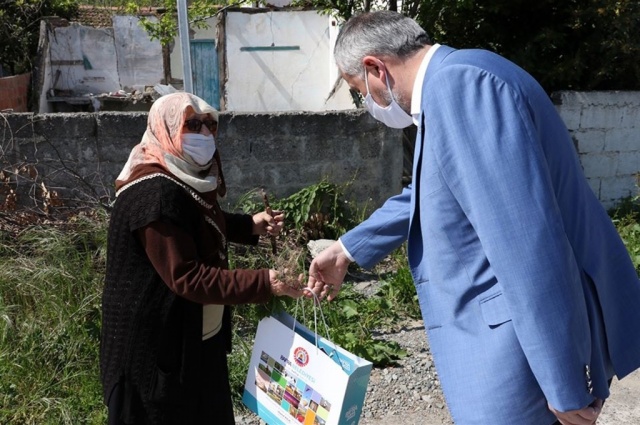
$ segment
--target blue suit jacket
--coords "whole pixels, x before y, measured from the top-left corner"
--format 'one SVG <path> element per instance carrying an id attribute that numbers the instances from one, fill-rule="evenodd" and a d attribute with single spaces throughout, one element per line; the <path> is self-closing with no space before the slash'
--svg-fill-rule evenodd
<path id="1" fill-rule="evenodd" d="M 389 200 L 367 220 L 343 236 L 341 240 L 360 266 L 371 267 L 408 238 L 408 254 L 431 349 L 450 411 L 457 424 L 497 424 L 544 425 L 555 421 L 546 402 L 560 410 L 574 410 L 609 396 L 607 380 L 616 374 L 620 379 L 640 366 L 640 282 L 626 250 L 611 220 L 587 184 L 568 131 L 546 93 L 525 71 L 495 54 L 479 50 L 455 50 L 442 45 L 431 60 L 424 79 L 421 119 L 414 156 L 413 185 Z"/>

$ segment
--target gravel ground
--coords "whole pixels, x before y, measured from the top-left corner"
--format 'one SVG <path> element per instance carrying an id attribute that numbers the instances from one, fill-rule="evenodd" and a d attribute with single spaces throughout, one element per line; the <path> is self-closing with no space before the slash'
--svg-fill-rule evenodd
<path id="1" fill-rule="evenodd" d="M 444 400 L 433 361 L 429 351 L 424 328 L 422 321 L 406 322 L 399 330 L 378 336 L 384 339 L 390 339 L 401 345 L 407 352 L 407 356 L 398 362 L 397 366 L 373 370 L 370 379 L 360 424 L 365 425 L 399 424 L 406 425 L 436 425 L 453 424 Z"/>

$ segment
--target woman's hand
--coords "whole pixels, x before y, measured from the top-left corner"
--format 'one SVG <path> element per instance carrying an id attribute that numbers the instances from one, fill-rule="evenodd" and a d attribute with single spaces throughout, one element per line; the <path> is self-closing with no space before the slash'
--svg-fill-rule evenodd
<path id="1" fill-rule="evenodd" d="M 268 234 L 274 236 L 279 234 L 282 230 L 284 223 L 284 219 L 285 215 L 283 211 L 263 211 L 253 215 L 253 235 L 263 235 Z"/>
<path id="2" fill-rule="evenodd" d="M 271 291 L 273 295 L 278 296 L 288 296 L 292 298 L 298 298 L 302 296 L 305 288 L 303 281 L 304 277 L 302 273 L 298 277 L 297 282 L 285 282 L 279 279 L 280 273 L 275 270 L 269 270 L 269 275 L 271 287 Z"/>

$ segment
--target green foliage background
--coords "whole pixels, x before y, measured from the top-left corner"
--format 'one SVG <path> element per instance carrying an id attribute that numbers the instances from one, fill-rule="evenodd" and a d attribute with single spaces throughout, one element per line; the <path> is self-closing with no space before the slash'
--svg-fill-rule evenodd
<path id="1" fill-rule="evenodd" d="M 45 16 L 57 16 L 65 18 L 70 18 L 75 15 L 78 4 L 77 0 L 0 0 L 0 64 L 5 73 L 9 75 L 15 75 L 32 71 L 34 65 L 33 61 L 36 57 L 39 35 L 41 18 Z"/>
<path id="2" fill-rule="evenodd" d="M 548 92 L 560 90 L 640 90 L 640 63 L 637 59 L 640 54 L 640 3 L 636 0 L 570 0 L 566 1 L 544 0 L 533 2 L 526 0 L 431 0 L 421 2 L 417 20 L 436 41 L 458 48 L 485 48 L 507 57 L 531 73 Z"/>

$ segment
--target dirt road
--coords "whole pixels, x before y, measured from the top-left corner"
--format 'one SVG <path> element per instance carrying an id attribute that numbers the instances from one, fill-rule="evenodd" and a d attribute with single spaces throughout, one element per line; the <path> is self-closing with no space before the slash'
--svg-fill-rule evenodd
<path id="1" fill-rule="evenodd" d="M 597 425 L 640 425 L 640 370 L 638 370 L 620 381 L 613 380 L 611 391 L 611 397 L 607 400 Z"/>
<path id="2" fill-rule="evenodd" d="M 620 381 L 614 380 L 611 389 L 611 396 L 606 403 L 597 425 L 640 425 L 640 369 Z M 453 424 L 446 408 L 434 408 L 417 412 L 409 411 L 374 419 L 361 420 L 362 425 L 448 425 Z"/>

